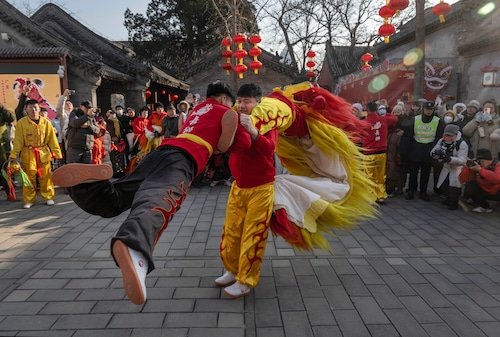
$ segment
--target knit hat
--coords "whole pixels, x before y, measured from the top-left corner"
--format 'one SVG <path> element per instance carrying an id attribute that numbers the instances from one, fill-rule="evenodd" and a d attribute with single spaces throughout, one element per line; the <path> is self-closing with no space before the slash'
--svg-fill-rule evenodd
<path id="1" fill-rule="evenodd" d="M 447 110 L 443 115 L 444 118 L 447 115 L 451 115 L 453 117 L 453 121 L 457 120 L 456 119 L 456 112 L 453 110 Z"/>
<path id="2" fill-rule="evenodd" d="M 479 110 L 481 105 L 480 105 L 479 101 L 475 100 L 471 100 L 467 106 L 468 107 L 474 107 L 478 110 Z"/>
<path id="3" fill-rule="evenodd" d="M 459 129 L 460 129 L 458 125 L 450 124 L 449 124 L 445 127 L 443 135 L 451 135 L 455 136 L 458 135 Z"/>
<path id="4" fill-rule="evenodd" d="M 358 110 L 356 111 L 361 112 L 363 111 L 363 107 L 361 103 L 354 103 L 352 106 L 352 108 Z"/>
<path id="5" fill-rule="evenodd" d="M 177 109 L 180 111 L 181 111 L 180 106 L 184 104 L 188 107 L 186 108 L 189 109 L 190 105 L 186 100 L 184 100 L 180 101 L 177 105 Z"/>
<path id="6" fill-rule="evenodd" d="M 456 113 L 458 107 L 461 107 L 463 112 L 464 111 L 468 108 L 467 107 L 464 103 L 457 103 L 453 105 L 453 109 Z"/>

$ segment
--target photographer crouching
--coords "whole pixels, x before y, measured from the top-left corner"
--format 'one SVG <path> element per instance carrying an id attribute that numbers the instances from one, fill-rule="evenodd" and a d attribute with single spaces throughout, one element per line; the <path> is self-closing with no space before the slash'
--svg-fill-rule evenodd
<path id="1" fill-rule="evenodd" d="M 467 143 L 460 138 L 459 128 L 457 125 L 449 124 L 444 129 L 442 140 L 441 138 L 432 149 L 430 154 L 432 158 L 438 162 L 443 164 L 443 167 L 440 173 L 436 187 L 440 189 L 446 197 L 445 201 L 443 202 L 449 210 L 456 210 L 458 207 L 458 203 L 461 192 L 461 183 L 459 180 L 460 173 L 467 160 L 468 147 Z"/>
<path id="2" fill-rule="evenodd" d="M 471 160 L 467 161 L 467 167 L 464 168 L 460 174 L 460 179 L 462 182 L 466 182 L 466 190 L 474 202 L 479 206 L 471 210 L 480 213 L 489 213 L 493 211 L 487 200 L 500 200 L 500 163 L 497 158 L 493 160 L 491 151 L 487 149 L 479 149 L 475 160 Z"/>

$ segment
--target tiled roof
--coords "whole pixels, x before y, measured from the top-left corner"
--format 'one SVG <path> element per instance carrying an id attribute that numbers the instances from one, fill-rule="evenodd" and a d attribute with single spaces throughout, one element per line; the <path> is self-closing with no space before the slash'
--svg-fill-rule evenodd
<path id="1" fill-rule="evenodd" d="M 360 68 L 361 65 L 360 56 L 368 50 L 368 47 L 364 46 L 357 46 L 353 47 L 352 52 L 350 46 L 332 46 L 327 43 L 326 52 L 326 60 L 331 74 L 334 79 L 338 77 L 355 71 Z"/>
<path id="2" fill-rule="evenodd" d="M 17 58 L 55 58 L 69 55 L 69 49 L 62 47 L 15 47 L 13 48 L 0 48 L 0 58 L 4 59 Z"/>

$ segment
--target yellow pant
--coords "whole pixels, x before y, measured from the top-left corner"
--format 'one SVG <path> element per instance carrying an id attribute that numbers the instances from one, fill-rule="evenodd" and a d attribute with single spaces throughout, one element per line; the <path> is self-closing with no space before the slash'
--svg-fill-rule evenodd
<path id="1" fill-rule="evenodd" d="M 51 179 L 51 162 L 41 163 L 42 169 L 42 177 L 39 178 L 40 192 L 41 196 L 46 200 L 52 200 L 55 196 L 55 192 L 54 185 Z M 33 187 L 27 187 L 23 186 L 23 199 L 24 203 L 36 203 L 36 167 L 33 169 L 29 163 L 23 163 L 23 167 L 28 168 L 25 171 L 28 176 L 31 183 Z"/>
<path id="2" fill-rule="evenodd" d="M 224 224 L 220 248 L 221 258 L 226 269 L 236 275 L 236 279 L 241 283 L 245 284 L 250 287 L 256 287 L 260 278 L 260 271 L 268 236 L 269 226 L 273 208 L 274 198 L 274 185 L 271 183 L 252 188 L 243 189 L 238 187 L 234 181 L 229 196 L 226 212 L 226 219 Z"/>
<path id="3" fill-rule="evenodd" d="M 375 189 L 376 199 L 386 199 L 388 195 L 387 195 L 385 186 L 386 174 L 386 153 L 380 154 L 372 154 L 366 156 L 368 162 L 365 168 L 366 172 L 369 177 L 376 185 Z"/>

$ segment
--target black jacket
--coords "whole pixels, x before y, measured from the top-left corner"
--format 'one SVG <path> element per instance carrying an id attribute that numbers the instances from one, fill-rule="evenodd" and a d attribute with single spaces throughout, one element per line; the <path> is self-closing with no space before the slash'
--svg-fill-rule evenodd
<path id="1" fill-rule="evenodd" d="M 94 135 L 99 134 L 100 129 L 96 122 L 94 117 L 90 117 L 79 108 L 72 111 L 69 117 L 68 130 L 66 135 L 68 147 L 78 149 L 82 149 L 91 150 L 93 146 L 94 142 Z M 81 127 L 87 122 L 88 127 Z"/>

